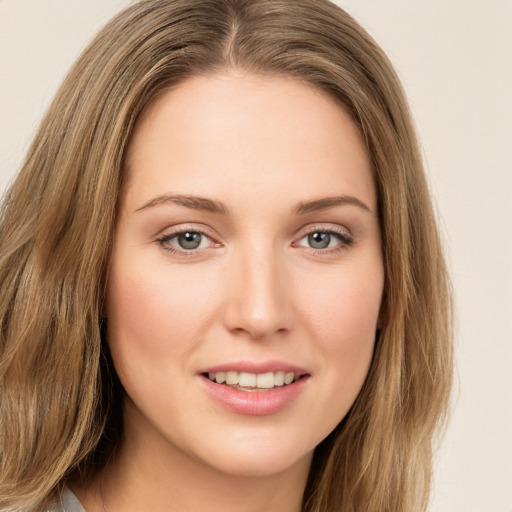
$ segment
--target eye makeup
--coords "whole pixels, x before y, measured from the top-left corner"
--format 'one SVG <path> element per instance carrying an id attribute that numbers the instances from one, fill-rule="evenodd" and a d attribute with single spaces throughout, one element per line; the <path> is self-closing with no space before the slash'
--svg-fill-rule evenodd
<path id="1" fill-rule="evenodd" d="M 218 242 L 209 234 L 203 230 L 192 226 L 180 225 L 154 240 L 163 249 L 179 257 L 191 257 L 201 255 L 206 251 L 210 249 L 223 246 Z M 346 249 L 350 247 L 354 244 L 354 237 L 349 231 L 340 227 L 330 225 L 328 228 L 321 225 L 313 225 L 303 231 L 302 236 L 292 243 L 291 246 L 297 248 L 302 248 L 312 251 L 316 254 L 321 255 L 330 255 Z"/>

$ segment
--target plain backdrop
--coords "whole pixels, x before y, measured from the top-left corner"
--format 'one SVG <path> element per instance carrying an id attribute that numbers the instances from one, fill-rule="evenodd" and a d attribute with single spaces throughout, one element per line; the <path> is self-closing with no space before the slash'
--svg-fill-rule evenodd
<path id="1" fill-rule="evenodd" d="M 431 512 L 512 512 L 512 120 L 512 0 L 338 0 L 339 4 L 353 14 L 384 48 L 397 68 L 408 94 L 422 143 L 427 170 L 440 215 L 457 299 L 457 382 L 451 422 L 437 458 L 435 486 Z M 130 2 L 126 0 L 0 0 L 0 194 L 14 177 L 42 115 L 70 65 L 98 29 L 114 14 Z"/>

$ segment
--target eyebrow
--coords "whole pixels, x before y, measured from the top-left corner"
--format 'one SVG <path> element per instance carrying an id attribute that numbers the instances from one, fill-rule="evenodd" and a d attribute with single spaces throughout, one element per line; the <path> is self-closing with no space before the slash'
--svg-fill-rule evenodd
<path id="1" fill-rule="evenodd" d="M 301 215 L 324 210 L 337 206 L 350 205 L 355 206 L 372 213 L 371 209 L 361 200 L 353 196 L 342 195 L 344 196 L 327 197 L 307 202 L 300 202 L 294 210 L 294 213 Z"/>
<path id="2" fill-rule="evenodd" d="M 228 215 L 229 211 L 227 207 L 219 201 L 197 196 L 189 195 L 182 195 L 164 194 L 155 197 L 136 210 L 139 211 L 156 206 L 166 204 L 176 204 L 176 205 L 223 215 Z M 293 210 L 294 214 L 301 215 L 324 210 L 338 206 L 350 205 L 358 207 L 371 213 L 371 209 L 361 200 L 353 196 L 338 196 L 322 198 L 306 202 L 300 202 Z"/>
<path id="3" fill-rule="evenodd" d="M 185 207 L 223 215 L 227 215 L 229 212 L 226 206 L 221 203 L 221 202 L 201 197 L 190 195 L 179 195 L 163 194 L 152 199 L 136 210 L 139 211 L 152 207 L 164 204 L 174 204 Z"/>

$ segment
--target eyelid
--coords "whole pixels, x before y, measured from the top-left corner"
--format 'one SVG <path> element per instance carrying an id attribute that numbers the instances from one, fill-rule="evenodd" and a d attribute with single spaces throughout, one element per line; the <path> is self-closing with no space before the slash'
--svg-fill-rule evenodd
<path id="1" fill-rule="evenodd" d="M 164 230 L 153 239 L 164 249 L 179 256 L 188 257 L 198 256 L 207 250 L 213 247 L 219 247 L 223 244 L 218 241 L 218 237 L 211 233 L 211 229 L 204 225 L 190 224 L 180 224 L 170 227 Z M 347 248 L 354 243 L 354 237 L 348 228 L 335 224 L 326 223 L 328 224 L 314 224 L 306 226 L 299 231 L 299 235 L 295 237 L 291 245 L 297 247 L 303 247 L 317 253 L 327 254 L 336 252 Z M 165 245 L 168 241 L 181 234 L 188 232 L 192 232 L 200 234 L 210 240 L 209 246 L 195 249 L 183 249 L 173 244 Z M 339 243 L 336 247 L 329 247 L 320 249 L 297 244 L 308 235 L 319 232 L 333 235 L 338 239 Z"/>
<path id="2" fill-rule="evenodd" d="M 323 253 L 336 252 L 336 250 L 341 250 L 350 246 L 354 243 L 354 237 L 349 229 L 335 224 L 312 224 L 301 230 L 299 236 L 296 237 L 292 245 L 309 249 L 318 253 Z M 331 248 L 318 249 L 301 245 L 297 245 L 299 241 L 300 241 L 309 235 L 316 232 L 321 233 L 333 234 L 339 241 L 339 247 Z"/>
<path id="3" fill-rule="evenodd" d="M 217 237 L 211 233 L 212 230 L 203 225 L 200 226 L 191 224 L 181 224 L 167 228 L 155 237 L 154 241 L 158 243 L 163 249 L 175 254 L 186 257 L 195 256 L 212 247 L 218 247 L 222 245 L 217 239 Z M 209 239 L 211 243 L 208 247 L 186 250 L 170 244 L 166 246 L 165 243 L 177 236 L 187 232 L 197 233 Z"/>
<path id="4" fill-rule="evenodd" d="M 307 235 L 312 233 L 319 232 L 330 232 L 339 234 L 347 237 L 353 239 L 353 235 L 349 229 L 343 226 L 337 224 L 327 223 L 322 224 L 311 224 L 299 230 L 299 236 L 302 238 Z"/>
<path id="5" fill-rule="evenodd" d="M 168 237 L 172 235 L 175 235 L 186 232 L 196 232 L 204 235 L 212 239 L 216 239 L 218 238 L 213 230 L 206 225 L 199 223 L 181 223 L 175 225 L 169 226 L 161 230 L 155 237 L 156 238 Z"/>

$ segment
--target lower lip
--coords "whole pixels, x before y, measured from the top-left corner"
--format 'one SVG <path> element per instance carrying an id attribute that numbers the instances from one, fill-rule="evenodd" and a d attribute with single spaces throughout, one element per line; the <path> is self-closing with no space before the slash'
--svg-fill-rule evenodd
<path id="1" fill-rule="evenodd" d="M 274 414 L 283 409 L 296 399 L 303 390 L 310 377 L 303 377 L 295 382 L 285 386 L 259 391 L 241 391 L 222 384 L 217 384 L 206 377 L 201 375 L 200 377 L 201 381 L 209 395 L 221 405 L 230 411 L 235 413 L 244 415 L 261 416 Z"/>

